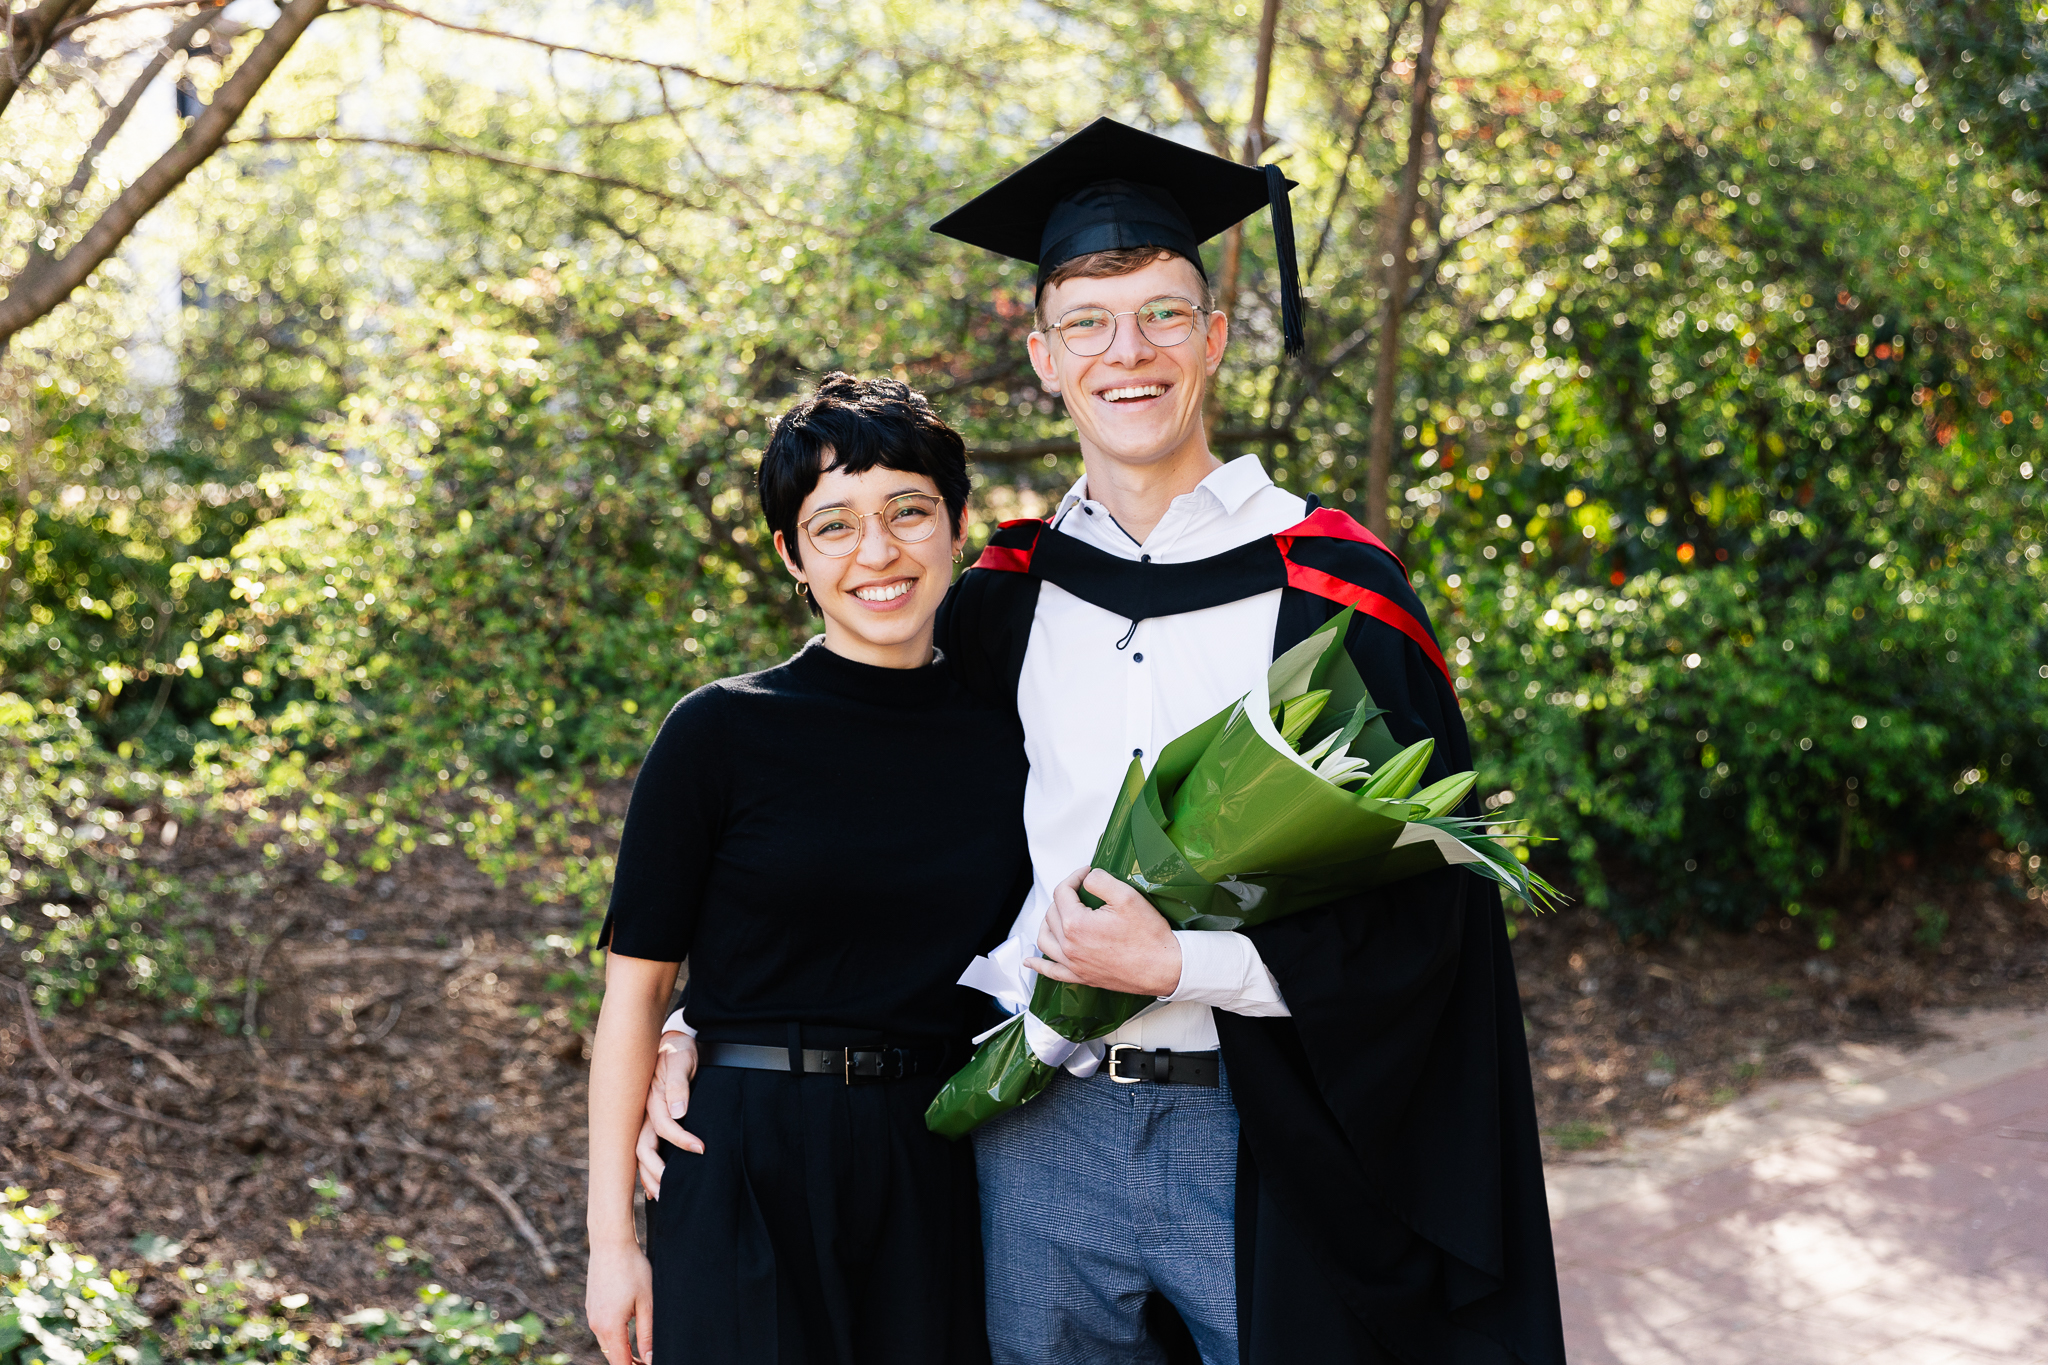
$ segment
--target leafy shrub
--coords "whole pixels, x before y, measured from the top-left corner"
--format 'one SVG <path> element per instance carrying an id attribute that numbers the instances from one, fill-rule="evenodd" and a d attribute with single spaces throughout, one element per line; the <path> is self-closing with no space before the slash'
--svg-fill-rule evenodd
<path id="1" fill-rule="evenodd" d="M 284 1295 L 272 1303 L 252 1302 L 243 1281 L 254 1273 L 254 1266 L 242 1262 L 231 1279 L 186 1266 L 179 1274 L 190 1283 L 193 1295 L 174 1314 L 165 1354 L 181 1361 L 218 1362 L 222 1365 L 300 1365 L 311 1358 L 316 1343 L 301 1313 L 310 1300 L 304 1293 Z"/>
<path id="2" fill-rule="evenodd" d="M 213 1006 L 210 987 L 191 973 L 180 914 L 187 893 L 179 880 L 145 868 L 136 860 L 143 833 L 137 812 L 155 802 L 190 819 L 193 813 L 184 782 L 135 767 L 100 748 L 75 707 L 48 700 L 32 703 L 17 694 L 0 692 L 0 883 L 12 896 L 0 896 L 0 940 L 21 944 L 22 962 L 42 1004 L 79 1003 L 110 975 L 146 997 L 160 999 L 189 1013 L 204 1014 Z"/>
<path id="3" fill-rule="evenodd" d="M 510 1322 L 500 1318 L 482 1302 L 466 1300 L 434 1283 L 419 1289 L 419 1307 L 398 1313 L 379 1308 L 364 1310 L 342 1319 L 342 1325 L 358 1328 L 367 1341 L 392 1344 L 375 1356 L 375 1365 L 451 1365 L 567 1365 L 569 1355 L 538 1351 L 544 1326 L 532 1312 Z"/>
<path id="4" fill-rule="evenodd" d="M 183 1267 L 178 1274 L 191 1291 L 163 1333 L 136 1304 L 133 1279 L 118 1268 L 102 1274 L 96 1261 L 49 1239 L 48 1223 L 55 1210 L 28 1206 L 26 1192 L 15 1187 L 0 1193 L 0 1365 L 90 1365 L 94 1362 L 146 1365 L 167 1361 L 249 1365 L 303 1365 L 321 1344 L 337 1350 L 351 1334 L 379 1346 L 375 1365 L 567 1365 L 568 1355 L 541 1351 L 543 1325 L 533 1313 L 508 1322 L 486 1306 L 429 1283 L 418 1291 L 418 1305 L 395 1311 L 373 1307 L 348 1315 L 322 1333 L 306 1320 L 307 1294 L 270 1295 L 255 1291 L 256 1265 L 239 1262 L 230 1274 L 217 1267 Z"/>
<path id="5" fill-rule="evenodd" d="M 118 1361 L 125 1365 L 152 1365 L 160 1358 L 148 1331 L 149 1319 L 135 1303 L 131 1278 L 118 1269 L 101 1273 L 98 1262 L 48 1238 L 47 1222 L 54 1210 L 27 1205 L 27 1191 L 14 1187 L 0 1193 L 0 1365 L 83 1365 L 87 1362 Z"/>
<path id="6" fill-rule="evenodd" d="M 1878 553 L 1859 572 L 1767 593 L 1743 566 L 1686 574 L 1645 574 L 1617 588 L 1555 591 L 1514 567 L 1480 582 L 1465 608 L 1477 670 L 1471 689 L 1483 750 L 1493 756 L 1483 779 L 1517 794 L 1511 811 L 1563 839 L 1590 899 L 1626 932 L 1667 930 L 1680 914 L 1731 927 L 1797 905 L 1817 884 L 1854 872 L 1869 877 L 1889 851 L 1935 848 L 1963 834 L 1989 829 L 2022 846 L 2048 833 L 2040 796 L 2048 787 L 2048 617 L 2039 573 L 1974 564 L 1930 568 Z M 1627 869 L 1632 887 L 1610 887 L 1605 868 Z"/>

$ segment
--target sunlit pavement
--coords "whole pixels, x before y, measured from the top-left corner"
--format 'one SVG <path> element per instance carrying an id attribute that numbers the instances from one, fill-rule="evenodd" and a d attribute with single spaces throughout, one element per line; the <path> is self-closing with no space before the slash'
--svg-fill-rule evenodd
<path id="1" fill-rule="evenodd" d="M 1553 1161 L 1549 1181 L 1570 1358 L 1578 1365 L 1965 1365 L 2048 1363 L 2048 1014 L 1981 1010 L 1930 1015 L 1928 1023 L 1949 1039 L 1912 1050 L 1847 1044 L 1810 1054 L 1823 1078 L 1773 1086 L 1682 1130 L 1639 1136 L 1614 1151 Z"/>

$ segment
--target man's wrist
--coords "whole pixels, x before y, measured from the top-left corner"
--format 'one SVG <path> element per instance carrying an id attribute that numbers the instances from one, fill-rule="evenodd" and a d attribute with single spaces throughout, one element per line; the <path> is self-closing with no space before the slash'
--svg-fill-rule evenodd
<path id="1" fill-rule="evenodd" d="M 1171 981 L 1166 981 L 1166 968 L 1163 954 L 1160 980 L 1156 983 L 1165 985 L 1167 989 L 1155 993 L 1159 1000 L 1168 1000 L 1179 991 L 1187 969 L 1187 958 L 1179 931 L 1171 935 L 1172 951 Z"/>

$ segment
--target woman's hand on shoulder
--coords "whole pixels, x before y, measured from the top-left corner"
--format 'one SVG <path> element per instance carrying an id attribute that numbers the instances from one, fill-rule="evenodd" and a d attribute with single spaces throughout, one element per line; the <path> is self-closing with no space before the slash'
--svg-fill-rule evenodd
<path id="1" fill-rule="evenodd" d="M 586 1319 L 609 1365 L 632 1365 L 653 1360 L 652 1281 L 650 1264 L 636 1243 L 591 1247 L 586 1286 Z M 633 1351 L 635 1334 L 638 1339 L 639 1353 Z"/>
<path id="2" fill-rule="evenodd" d="M 690 1035 L 678 1031 L 663 1033 L 645 1107 L 646 1115 L 636 1143 L 636 1157 L 642 1189 L 649 1199 L 657 1200 L 665 1164 L 658 1151 L 658 1141 L 664 1139 L 679 1149 L 701 1155 L 705 1149 L 701 1140 L 683 1128 L 679 1121 L 686 1115 L 698 1057 L 695 1041 Z"/>

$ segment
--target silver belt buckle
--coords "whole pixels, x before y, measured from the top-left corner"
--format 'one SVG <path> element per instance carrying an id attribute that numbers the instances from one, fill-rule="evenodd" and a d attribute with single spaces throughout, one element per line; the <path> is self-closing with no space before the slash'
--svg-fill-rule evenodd
<path id="1" fill-rule="evenodd" d="M 1137 1044 L 1121 1043 L 1110 1045 L 1107 1050 L 1106 1061 L 1107 1074 L 1112 1081 L 1121 1084 L 1138 1084 L 1145 1078 L 1135 1076 L 1127 1077 L 1121 1075 L 1119 1068 L 1120 1055 L 1122 1052 L 1143 1050 Z"/>

